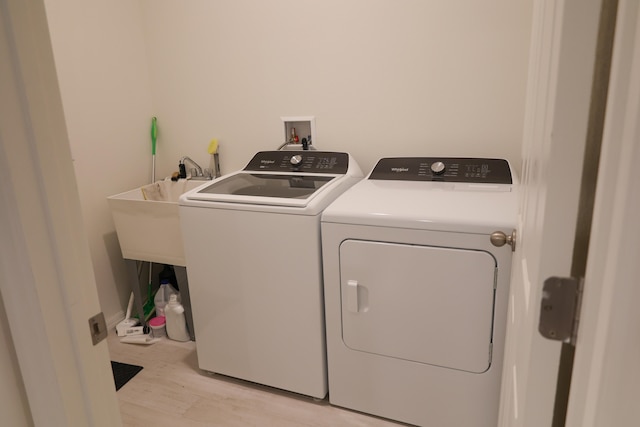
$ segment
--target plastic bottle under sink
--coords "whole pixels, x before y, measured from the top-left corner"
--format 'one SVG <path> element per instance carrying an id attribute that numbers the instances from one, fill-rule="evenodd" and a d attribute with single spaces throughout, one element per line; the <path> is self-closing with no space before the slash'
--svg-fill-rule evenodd
<path id="1" fill-rule="evenodd" d="M 166 304 L 170 301 L 170 297 L 173 295 L 177 295 L 178 293 L 175 288 L 172 287 L 170 283 L 167 279 L 163 279 L 159 288 L 155 295 L 154 299 L 154 303 L 156 311 L 156 316 L 165 316 L 165 312 L 164 314 Z M 176 301 L 180 302 L 179 297 Z"/>
<path id="2" fill-rule="evenodd" d="M 190 336 L 187 329 L 185 316 L 184 313 L 184 308 L 177 299 L 177 295 L 174 294 L 170 296 L 169 301 L 164 309 L 166 322 L 166 329 L 167 335 L 170 339 L 183 342 L 190 341 Z"/>

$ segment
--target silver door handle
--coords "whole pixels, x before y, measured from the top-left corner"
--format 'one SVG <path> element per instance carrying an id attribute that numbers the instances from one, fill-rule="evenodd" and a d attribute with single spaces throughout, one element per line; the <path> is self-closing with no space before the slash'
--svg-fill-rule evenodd
<path id="1" fill-rule="evenodd" d="M 515 251 L 516 245 L 516 232 L 514 229 L 511 235 L 506 235 L 504 232 L 500 231 L 493 232 L 490 236 L 490 240 L 493 245 L 497 247 L 500 247 L 506 244 L 511 246 L 512 251 Z"/>

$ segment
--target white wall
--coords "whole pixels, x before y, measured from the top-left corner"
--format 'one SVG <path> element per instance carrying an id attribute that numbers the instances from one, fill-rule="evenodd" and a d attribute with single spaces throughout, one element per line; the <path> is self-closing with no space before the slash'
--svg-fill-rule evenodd
<path id="1" fill-rule="evenodd" d="M 240 169 L 258 149 L 275 149 L 285 138 L 280 116 L 315 115 L 317 124 L 317 148 L 350 151 L 367 172 L 381 156 L 416 155 L 460 155 L 508 157 L 519 168 L 530 23 L 531 2 L 419 0 L 269 0 L 209 0 L 182 2 L 167 0 L 143 0 L 144 19 L 155 109 L 162 131 L 159 168 L 166 175 L 177 169 L 177 159 L 186 154 L 198 162 L 208 164 L 207 146 L 212 137 L 219 138 L 223 171 Z"/>
<path id="2" fill-rule="evenodd" d="M 150 181 L 151 162 L 150 119 L 153 113 L 145 44 L 141 28 L 142 16 L 139 3 L 134 1 L 45 0 L 56 65 L 86 230 L 89 241 L 101 306 L 108 322 L 112 324 L 122 319 L 131 288 L 126 276 L 125 269 L 106 197 Z"/>
<path id="3" fill-rule="evenodd" d="M 531 11 L 531 1 L 419 0 L 193 0 L 186 2 L 166 0 L 113 1 L 47 0 L 52 38 L 87 229 L 101 301 L 107 320 L 116 318 L 127 303 L 128 289 L 105 197 L 147 183 L 150 175 L 149 119 L 155 114 L 159 124 L 157 176 L 162 178 L 177 170 L 178 159 L 186 154 L 205 167 L 209 162 L 207 150 L 211 137 L 219 138 L 222 171 L 227 173 L 244 166 L 256 151 L 275 149 L 285 138 L 280 116 L 315 115 L 318 136 L 314 143 L 318 149 L 350 151 L 367 172 L 381 156 L 451 155 L 505 157 L 519 169 Z"/>

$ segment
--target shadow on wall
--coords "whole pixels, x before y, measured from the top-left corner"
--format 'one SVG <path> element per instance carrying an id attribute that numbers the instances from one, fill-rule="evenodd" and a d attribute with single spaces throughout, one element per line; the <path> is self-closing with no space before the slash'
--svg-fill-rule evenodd
<path id="1" fill-rule="evenodd" d="M 121 297 L 120 306 L 126 308 L 132 289 L 132 285 L 129 279 L 127 266 L 123 257 L 116 230 L 103 235 L 103 240 L 108 257 L 114 282 L 117 289 L 117 294 Z M 143 263 L 142 270 L 140 273 L 140 277 L 148 278 L 148 263 Z M 124 312 L 113 315 L 118 319 L 107 319 L 107 323 L 119 322 L 124 314 Z"/>
<path id="2" fill-rule="evenodd" d="M 128 303 L 130 295 L 133 289 L 129 274 L 129 267 L 123 257 L 116 230 L 103 235 L 103 240 L 110 264 L 114 282 L 116 286 L 118 295 L 120 296 L 120 307 L 126 307 Z M 154 296 L 159 287 L 159 277 L 161 272 L 164 267 L 164 264 L 153 263 L 153 270 L 150 282 L 149 271 L 150 262 L 142 261 L 138 263 L 138 284 L 145 303 L 149 292 L 148 286 L 151 282 L 151 294 Z M 106 318 L 108 325 L 114 325 L 120 321 L 125 314 L 124 309 L 120 312 L 114 314 L 112 318 Z"/>

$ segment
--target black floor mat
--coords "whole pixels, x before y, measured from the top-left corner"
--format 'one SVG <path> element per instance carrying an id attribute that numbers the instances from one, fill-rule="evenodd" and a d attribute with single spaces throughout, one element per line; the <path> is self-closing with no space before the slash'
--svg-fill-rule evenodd
<path id="1" fill-rule="evenodd" d="M 112 369 L 116 388 L 116 392 L 144 368 L 141 366 L 134 365 L 111 361 Z"/>

